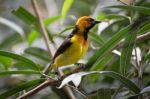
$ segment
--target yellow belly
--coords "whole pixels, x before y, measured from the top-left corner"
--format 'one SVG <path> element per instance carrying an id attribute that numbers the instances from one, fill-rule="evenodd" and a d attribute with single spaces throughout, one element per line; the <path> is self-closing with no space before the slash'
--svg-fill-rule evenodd
<path id="1" fill-rule="evenodd" d="M 84 39 L 79 36 L 80 37 L 76 36 L 77 37 L 74 36 L 71 40 L 72 44 L 65 52 L 61 54 L 56 58 L 54 63 L 56 67 L 58 67 L 72 64 L 77 63 L 78 60 L 87 52 L 89 43 L 88 41 L 84 41 Z"/>

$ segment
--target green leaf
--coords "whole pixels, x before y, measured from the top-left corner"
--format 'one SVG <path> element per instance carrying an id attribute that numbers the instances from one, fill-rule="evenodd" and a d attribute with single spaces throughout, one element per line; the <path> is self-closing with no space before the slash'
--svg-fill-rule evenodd
<path id="1" fill-rule="evenodd" d="M 65 32 L 74 28 L 74 26 L 69 26 L 71 27 L 68 27 L 64 29 L 60 32 L 57 34 L 63 34 Z"/>
<path id="2" fill-rule="evenodd" d="M 12 13 L 18 17 L 27 24 L 30 25 L 32 25 L 36 23 L 37 25 L 37 20 L 32 14 L 22 7 L 19 7 L 17 10 L 13 10 Z"/>
<path id="3" fill-rule="evenodd" d="M 150 93 L 150 86 L 149 86 L 145 87 L 145 88 L 141 90 L 141 92 L 135 95 L 129 97 L 126 99 L 137 99 L 139 97 L 137 96 L 143 95 L 147 93 Z"/>
<path id="4" fill-rule="evenodd" d="M 129 17 L 122 15 L 112 14 L 108 14 L 110 15 L 106 15 L 101 18 L 98 19 L 101 20 L 105 20 L 108 21 L 106 20 L 119 19 L 125 19 L 130 20 Z"/>
<path id="5" fill-rule="evenodd" d="M 29 45 L 31 45 L 35 39 L 36 40 L 39 36 L 39 32 L 38 32 L 34 30 L 35 31 L 31 31 L 33 32 L 29 33 L 28 37 L 28 41 Z"/>
<path id="6" fill-rule="evenodd" d="M 60 19 L 60 16 L 52 16 L 54 17 L 50 17 L 44 20 L 44 24 L 46 27 L 59 19 Z"/>
<path id="7" fill-rule="evenodd" d="M 25 53 L 29 54 L 36 57 L 46 61 L 50 61 L 49 55 L 47 51 L 43 49 L 36 47 L 30 47 L 26 49 L 25 48 Z"/>
<path id="8" fill-rule="evenodd" d="M 105 8 L 116 8 L 123 9 L 131 11 L 135 11 L 145 14 L 150 15 L 150 8 L 139 6 L 132 6 L 120 5 L 117 5 L 113 6 L 109 6 Z"/>
<path id="9" fill-rule="evenodd" d="M 127 78 L 123 76 L 122 75 L 115 72 L 109 71 L 102 71 L 99 73 L 104 74 L 118 80 L 119 81 L 126 87 L 135 93 L 139 93 L 140 91 L 140 89 L 135 85 L 137 84 L 135 84 Z"/>
<path id="10" fill-rule="evenodd" d="M 8 71 L 0 72 L 0 76 L 10 75 L 17 74 L 23 74 L 28 75 L 35 74 L 39 74 L 41 73 L 37 71 L 33 71 L 29 70 L 31 71 L 27 70 L 22 70 L 18 71 Z"/>
<path id="11" fill-rule="evenodd" d="M 20 55 L 15 54 L 13 53 L 2 51 L 0 51 L 0 56 L 3 56 L 11 58 L 17 60 L 24 62 L 27 64 L 30 64 L 27 66 L 29 66 L 35 69 L 35 70 L 39 70 L 39 69 L 36 64 L 32 61 Z"/>
<path id="12" fill-rule="evenodd" d="M 150 23 L 146 23 L 148 24 L 145 24 L 139 29 L 138 34 L 142 34 L 150 31 Z"/>
<path id="13" fill-rule="evenodd" d="M 23 31 L 22 27 L 21 27 L 15 23 L 14 22 L 2 17 L 0 17 L 0 23 L 7 26 L 12 29 L 16 31 L 18 34 L 19 32 L 19 35 L 23 36 L 24 35 L 24 31 Z"/>
<path id="14" fill-rule="evenodd" d="M 101 71 L 106 65 L 113 57 L 113 56 L 114 55 L 110 54 L 108 55 L 102 59 L 97 62 L 97 64 L 92 66 L 91 70 L 97 70 Z"/>
<path id="15" fill-rule="evenodd" d="M 73 3 L 74 0 L 65 0 L 63 4 L 62 11 L 61 12 L 61 16 L 63 20 L 64 20 L 64 19 L 66 16 L 70 8 Z"/>
<path id="16" fill-rule="evenodd" d="M 98 90 L 96 94 L 96 99 L 111 99 L 111 89 L 107 88 L 102 88 Z"/>
<path id="17" fill-rule="evenodd" d="M 129 70 L 131 57 L 132 55 L 132 51 L 134 47 L 136 37 L 137 33 L 138 32 L 134 30 L 129 32 L 128 33 L 125 38 L 124 44 L 122 49 L 120 63 L 120 70 L 121 72 L 124 76 L 128 74 Z"/>
<path id="18" fill-rule="evenodd" d="M 20 7 L 16 10 L 13 10 L 12 13 L 18 17 L 25 23 L 33 29 L 33 28 L 40 33 L 41 32 L 39 27 L 37 18 L 35 17 L 28 11 L 22 7 Z M 52 34 L 49 32 L 47 28 L 46 27 L 47 34 L 48 32 L 49 39 L 53 42 Z M 50 23 L 50 19 L 47 19 L 47 23 L 46 24 Z"/>
<path id="19" fill-rule="evenodd" d="M 0 43 L 0 49 L 8 47 L 11 47 L 11 45 L 15 44 L 22 41 L 22 40 L 21 36 L 17 33 L 13 33 L 15 34 L 12 34 L 7 37 L 1 42 Z"/>
<path id="20" fill-rule="evenodd" d="M 0 93 L 0 98 L 3 99 L 5 99 L 13 95 L 14 95 L 19 92 L 24 90 L 38 85 L 44 81 L 44 79 L 36 79 L 38 80 L 34 80 L 26 82 L 15 87 L 11 89 L 10 89 L 7 91 L 1 94 Z"/>
<path id="21" fill-rule="evenodd" d="M 103 44 L 104 46 L 104 42 L 101 36 L 100 36 L 95 33 L 89 32 L 89 37 L 94 41 L 102 46 Z"/>
<path id="22" fill-rule="evenodd" d="M 8 69 L 12 63 L 12 59 L 4 56 L 0 56 L 0 65 L 1 63 L 3 67 L 4 65 L 5 70 L 9 70 Z"/>
<path id="23" fill-rule="evenodd" d="M 102 49 L 100 49 L 96 52 L 94 54 L 89 60 L 87 63 L 86 68 L 89 69 L 98 59 L 103 58 L 103 56 L 110 52 L 115 45 L 124 37 L 127 32 L 128 34 L 129 29 L 130 31 L 131 25 L 128 26 L 122 29 L 117 33 L 107 42 L 100 48 Z"/>

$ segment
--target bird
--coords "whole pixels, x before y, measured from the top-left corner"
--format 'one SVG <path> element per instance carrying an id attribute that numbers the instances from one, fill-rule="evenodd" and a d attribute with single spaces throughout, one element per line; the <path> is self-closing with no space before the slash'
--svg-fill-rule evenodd
<path id="1" fill-rule="evenodd" d="M 83 16 L 79 18 L 76 23 L 73 30 L 72 30 L 71 34 L 68 35 L 63 42 L 59 47 L 55 53 L 53 59 L 52 57 L 52 61 L 50 65 L 46 68 L 45 69 L 43 73 L 44 75 L 48 75 L 49 72 L 53 69 L 58 70 L 58 67 L 69 65 L 77 63 L 80 58 L 85 55 L 88 49 L 89 45 L 88 33 L 90 29 L 91 29 L 97 24 L 101 22 L 102 21 L 98 21 L 89 16 Z"/>

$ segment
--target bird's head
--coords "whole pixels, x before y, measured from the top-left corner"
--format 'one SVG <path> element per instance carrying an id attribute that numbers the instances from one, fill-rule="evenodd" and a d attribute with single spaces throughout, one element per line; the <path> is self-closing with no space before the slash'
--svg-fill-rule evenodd
<path id="1" fill-rule="evenodd" d="M 97 21 L 92 18 L 89 16 L 85 16 L 81 17 L 77 20 L 76 25 L 79 29 L 84 31 L 85 30 L 89 30 L 97 24 L 101 22 L 102 21 Z"/>

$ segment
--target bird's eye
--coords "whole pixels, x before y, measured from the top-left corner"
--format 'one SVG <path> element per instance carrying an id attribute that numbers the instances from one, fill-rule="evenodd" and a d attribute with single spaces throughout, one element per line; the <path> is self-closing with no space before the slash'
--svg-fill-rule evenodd
<path id="1" fill-rule="evenodd" d="M 88 19 L 89 22 L 93 22 L 95 20 L 91 18 Z"/>

